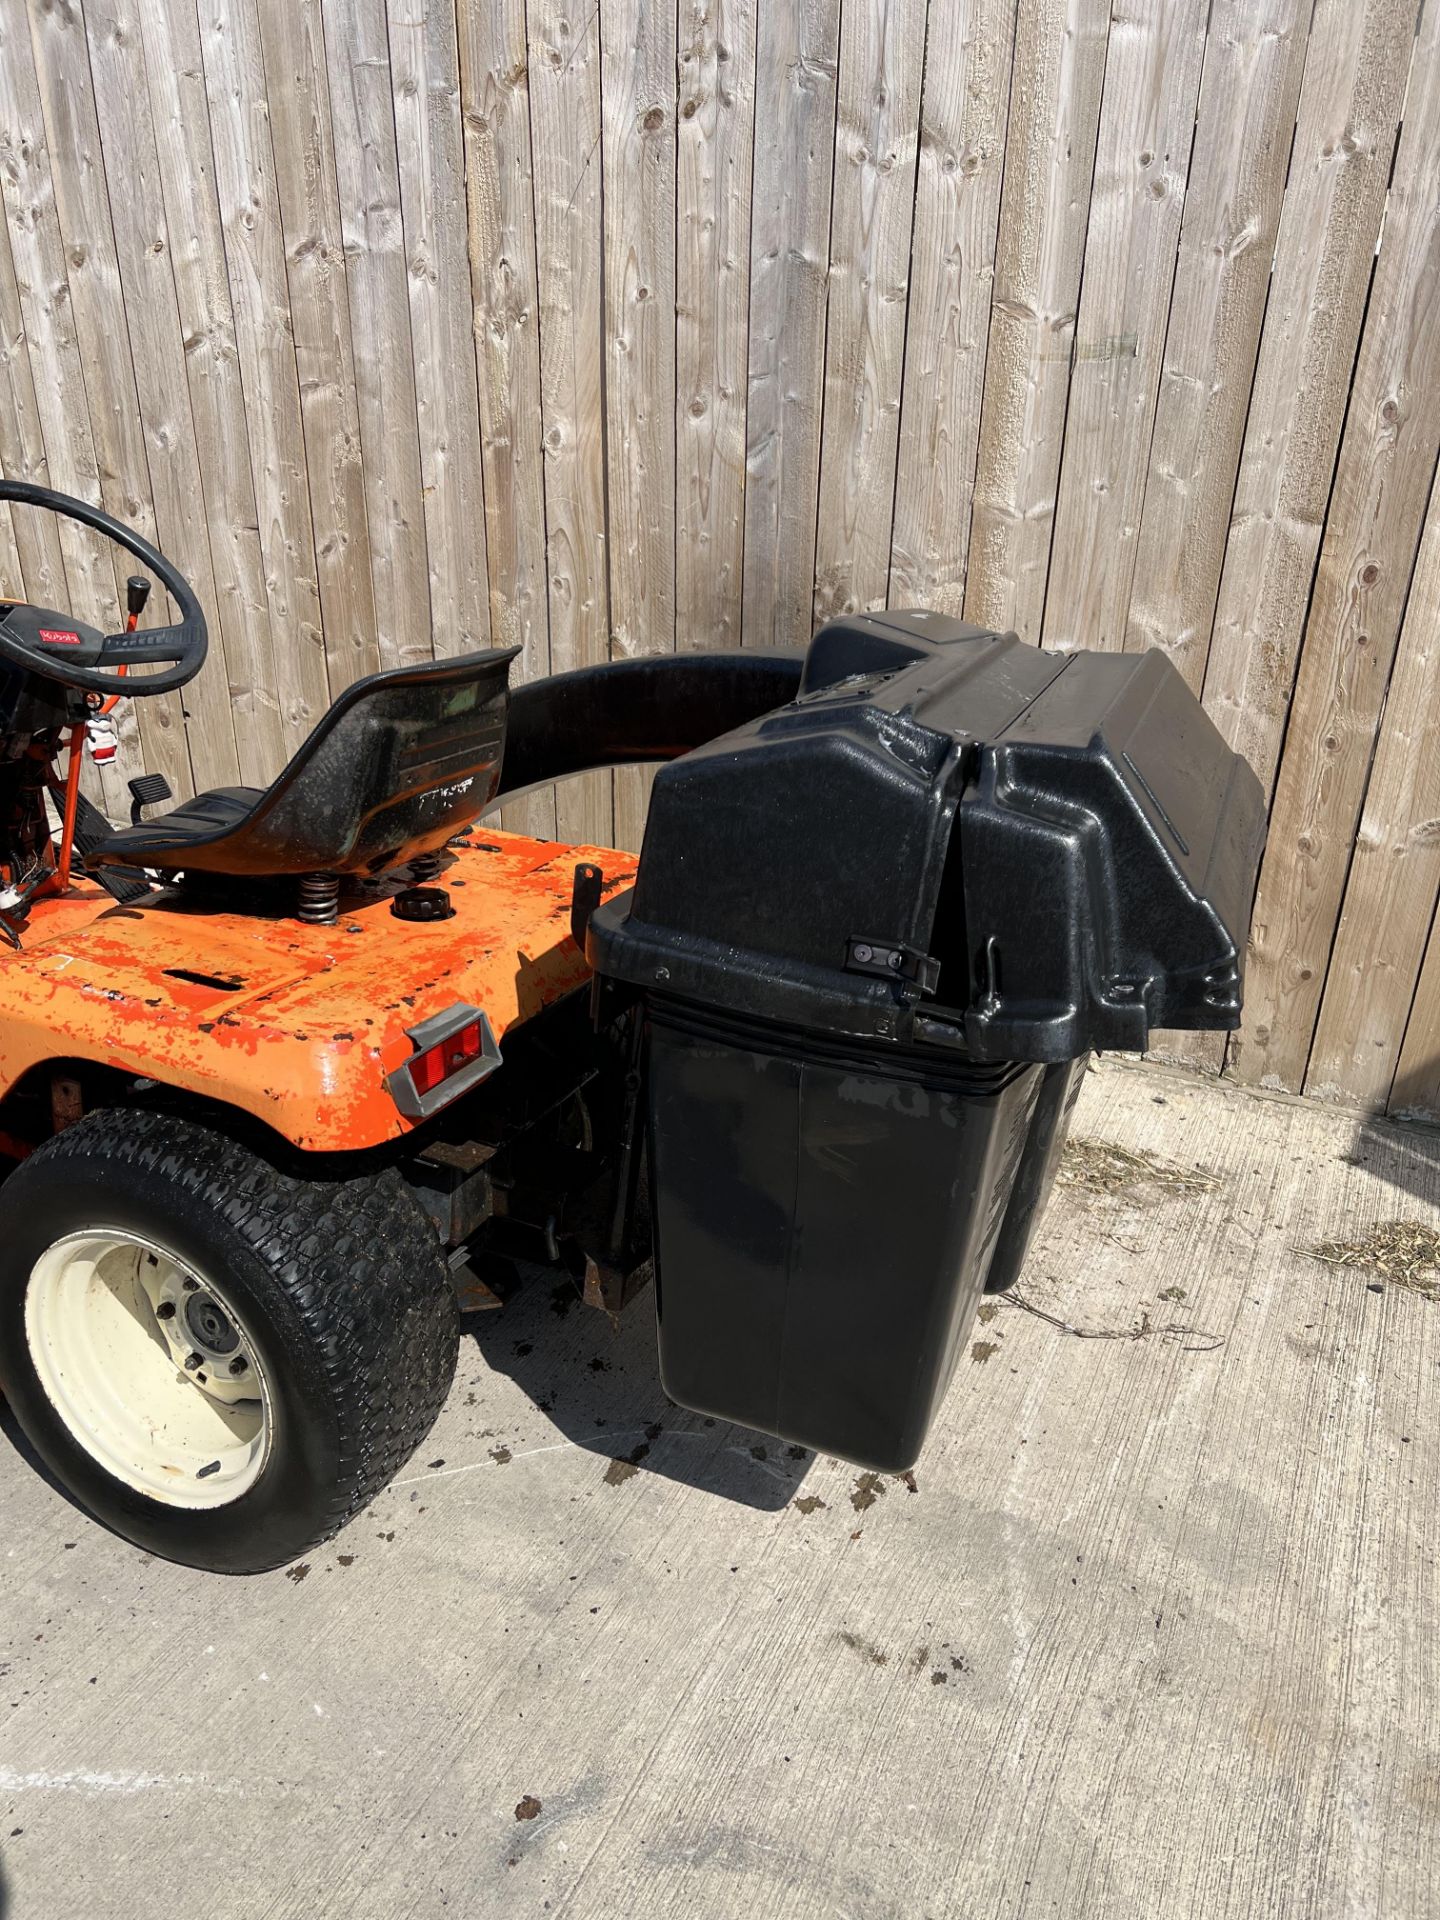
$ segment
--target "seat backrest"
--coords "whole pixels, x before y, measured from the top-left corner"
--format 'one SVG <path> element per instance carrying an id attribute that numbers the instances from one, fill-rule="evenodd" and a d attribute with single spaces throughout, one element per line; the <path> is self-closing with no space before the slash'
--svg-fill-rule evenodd
<path id="1" fill-rule="evenodd" d="M 482 813 L 500 782 L 508 703 L 508 670 L 519 649 L 498 649 L 396 669 L 360 680 L 338 698 L 279 776 L 235 825 L 194 839 L 171 854 L 152 852 L 144 863 L 235 875 L 375 873 L 439 848 Z M 157 837 L 164 836 L 164 819 L 153 822 Z"/>

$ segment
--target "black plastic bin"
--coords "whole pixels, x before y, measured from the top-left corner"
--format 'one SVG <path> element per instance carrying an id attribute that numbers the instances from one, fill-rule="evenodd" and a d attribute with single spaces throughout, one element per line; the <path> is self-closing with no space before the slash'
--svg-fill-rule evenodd
<path id="1" fill-rule="evenodd" d="M 880 1470 L 913 1464 L 970 1330 L 980 1292 L 1014 1283 L 1049 1192 L 1086 1058 L 1096 1046 L 1144 1048 L 1151 1025 L 1226 1028 L 1238 1022 L 1244 934 L 1264 826 L 1260 789 L 1161 655 L 1050 655 L 931 614 L 891 614 L 831 623 L 813 642 L 796 700 L 675 761 L 657 776 L 636 886 L 592 918 L 588 952 L 599 974 L 641 994 L 646 1019 L 650 1174 L 662 1378 L 675 1401 Z"/>

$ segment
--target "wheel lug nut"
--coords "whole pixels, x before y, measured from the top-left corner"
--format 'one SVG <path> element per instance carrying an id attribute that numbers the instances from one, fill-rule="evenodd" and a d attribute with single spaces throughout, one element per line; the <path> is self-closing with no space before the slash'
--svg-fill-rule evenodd
<path id="1" fill-rule="evenodd" d="M 247 1369 L 247 1362 L 243 1356 L 237 1356 L 229 1363 L 229 1371 L 232 1376 L 241 1376 Z"/>
<path id="2" fill-rule="evenodd" d="M 195 1292 L 199 1290 L 199 1282 L 193 1278 L 188 1277 L 183 1280 L 183 1287 L 186 1292 Z"/>
<path id="3" fill-rule="evenodd" d="M 158 1304 L 155 1310 L 155 1316 L 158 1320 L 165 1321 L 172 1319 L 175 1315 L 176 1309 L 174 1302 L 169 1300 L 164 1300 Z"/>
<path id="4" fill-rule="evenodd" d="M 193 1373 L 203 1365 L 202 1357 L 198 1352 L 192 1352 L 186 1357 L 184 1364 L 185 1370 Z"/>

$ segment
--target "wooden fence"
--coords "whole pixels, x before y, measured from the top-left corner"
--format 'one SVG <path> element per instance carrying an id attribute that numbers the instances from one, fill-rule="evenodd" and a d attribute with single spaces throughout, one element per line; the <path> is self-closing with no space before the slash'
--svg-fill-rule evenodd
<path id="1" fill-rule="evenodd" d="M 0 467 L 103 502 L 162 542 L 212 609 L 211 669 L 179 700 L 136 703 L 123 761 L 164 771 L 178 789 L 266 777 L 349 679 L 378 665 L 495 642 L 521 645 L 526 674 L 659 649 L 799 642 L 839 609 L 923 602 L 1059 647 L 1164 648 L 1274 797 L 1241 1032 L 1228 1046 L 1176 1036 L 1176 1053 L 1251 1080 L 1395 1110 L 1440 1111 L 1440 495 L 1431 498 L 1440 438 L 1440 0 L 1366 0 L 893 0 L 211 0 L 0 0 Z M 17 594 L 96 615 L 116 604 L 110 555 L 23 512 L 0 520 L 0 577 Z M 629 772 L 530 803 L 530 824 L 566 837 L 637 842 L 647 784 Z"/>

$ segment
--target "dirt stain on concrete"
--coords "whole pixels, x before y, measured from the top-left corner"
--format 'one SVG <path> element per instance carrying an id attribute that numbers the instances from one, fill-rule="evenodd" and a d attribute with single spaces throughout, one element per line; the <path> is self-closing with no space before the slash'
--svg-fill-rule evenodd
<path id="1" fill-rule="evenodd" d="M 612 1486 L 620 1486 L 636 1473 L 640 1464 L 650 1451 L 649 1445 L 641 1443 L 625 1458 L 616 1457 L 611 1460 L 603 1477 L 605 1484 Z"/>
<path id="2" fill-rule="evenodd" d="M 887 1490 L 879 1474 L 869 1471 L 858 1474 L 851 1493 L 851 1504 L 855 1511 L 862 1512 L 873 1506 L 878 1498 L 882 1497 Z"/>
<path id="3" fill-rule="evenodd" d="M 881 1668 L 888 1664 L 889 1655 L 875 1643 L 856 1633 L 842 1629 L 837 1636 L 842 1643 L 868 1663 Z"/>

